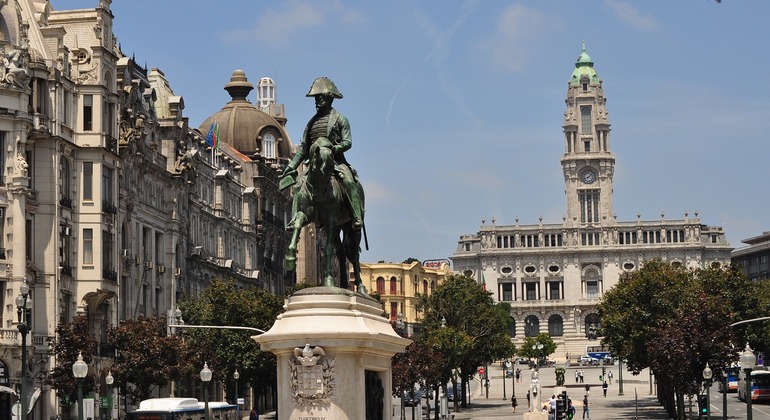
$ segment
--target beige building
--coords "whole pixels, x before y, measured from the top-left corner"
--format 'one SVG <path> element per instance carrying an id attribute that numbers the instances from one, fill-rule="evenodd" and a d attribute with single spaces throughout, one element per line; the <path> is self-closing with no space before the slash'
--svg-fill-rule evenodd
<path id="1" fill-rule="evenodd" d="M 638 214 L 636 220 L 619 221 L 613 211 L 613 180 L 615 161 L 611 146 L 610 125 L 602 83 L 584 46 L 568 84 L 563 128 L 564 153 L 560 156 L 566 195 L 565 215 L 560 222 L 550 223 L 541 220 L 535 224 L 520 224 L 518 218 L 511 224 L 498 224 L 494 217 L 489 223 L 483 221 L 478 233 L 461 236 L 452 259 L 456 271 L 469 274 L 486 283 L 496 299 L 511 304 L 514 324 L 511 335 L 518 346 L 527 337 L 548 332 L 558 344 L 556 358 L 563 360 L 567 352 L 575 356 L 585 354 L 586 346 L 600 344 L 594 339 L 589 340 L 590 332 L 601 325 L 596 307 L 605 292 L 616 284 L 621 274 L 635 271 L 647 260 L 657 258 L 687 267 L 729 264 L 731 249 L 721 228 L 702 224 L 698 212 L 683 212 L 683 218 L 671 218 L 663 214 L 652 220 L 644 220 Z"/>
<path id="2" fill-rule="evenodd" d="M 244 285 L 257 285 L 279 295 L 295 282 L 295 274 L 282 269 L 288 234 L 284 228 L 291 209 L 290 197 L 277 189 L 280 172 L 294 150 L 285 128 L 286 116 L 282 105 L 275 103 L 275 84 L 269 79 L 259 80 L 258 108 L 246 98 L 254 87 L 239 69 L 221 80 L 231 100 L 223 94 L 223 108 L 195 128 L 184 115 L 184 98 L 175 94 L 161 69 L 145 69 L 120 50 L 112 31 L 111 0 L 100 0 L 96 8 L 54 12 L 45 0 L 8 0 L 0 3 L 0 164 L 0 384 L 20 393 L 23 376 L 28 391 L 41 390 L 32 415 L 37 419 L 53 418 L 62 413 L 59 398 L 42 380 L 58 362 L 49 353 L 48 342 L 60 322 L 69 322 L 78 314 L 86 315 L 99 346 L 90 367 L 90 374 L 102 375 L 114 355 L 107 344 L 106 331 L 123 319 L 170 313 L 183 293 L 198 294 L 214 278 L 231 278 Z M 26 283 L 32 308 L 27 341 L 27 367 L 22 374 L 21 336 L 15 300 Z M 10 418 L 12 394 L 0 391 L 0 418 Z M 207 140 L 209 129 L 218 126 L 217 146 Z M 103 378 L 99 378 L 98 398 L 110 393 Z M 119 415 L 97 407 L 97 417 Z M 158 396 L 168 396 L 168 388 L 158 390 Z M 213 396 L 222 399 L 220 386 Z M 248 394 L 246 406 L 255 403 Z"/>
<path id="3" fill-rule="evenodd" d="M 409 263 L 361 263 L 361 273 L 362 281 L 370 294 L 376 294 L 380 296 L 385 310 L 391 322 L 396 322 L 400 313 L 403 317 L 403 321 L 406 326 L 406 332 L 411 335 L 417 331 L 417 324 L 421 319 L 421 315 L 415 308 L 415 298 L 418 293 L 430 295 L 437 286 L 444 283 L 448 276 L 452 274 L 451 268 L 448 260 L 429 260 L 422 263 L 416 261 Z M 351 272 L 351 283 L 353 277 Z"/>

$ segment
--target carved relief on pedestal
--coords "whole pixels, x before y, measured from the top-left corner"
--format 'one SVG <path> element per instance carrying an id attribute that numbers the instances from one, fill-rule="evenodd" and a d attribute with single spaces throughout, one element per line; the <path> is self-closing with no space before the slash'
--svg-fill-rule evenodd
<path id="1" fill-rule="evenodd" d="M 293 401 L 299 406 L 317 406 L 326 405 L 334 401 L 335 381 L 335 375 L 334 358 L 326 357 L 323 348 L 316 346 L 311 348 L 307 343 L 304 348 L 294 348 L 294 357 L 289 357 L 290 386 Z"/>

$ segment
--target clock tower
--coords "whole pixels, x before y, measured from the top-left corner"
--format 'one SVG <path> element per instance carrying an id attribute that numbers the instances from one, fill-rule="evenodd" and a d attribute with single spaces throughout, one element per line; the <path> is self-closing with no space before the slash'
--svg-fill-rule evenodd
<path id="1" fill-rule="evenodd" d="M 613 220 L 612 203 L 612 184 L 615 159 L 610 149 L 610 127 L 602 83 L 594 69 L 594 64 L 586 52 L 584 43 L 568 85 L 563 127 L 565 146 L 565 151 L 561 161 L 565 184 L 568 222 L 575 222 L 582 226 L 600 225 L 606 220 Z"/>

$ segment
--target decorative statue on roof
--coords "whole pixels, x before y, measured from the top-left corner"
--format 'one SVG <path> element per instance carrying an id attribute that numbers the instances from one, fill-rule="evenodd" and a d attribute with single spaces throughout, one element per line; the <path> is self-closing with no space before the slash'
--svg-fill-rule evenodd
<path id="1" fill-rule="evenodd" d="M 364 219 L 364 193 L 356 172 L 346 159 L 343 153 L 352 147 L 352 139 L 348 119 L 332 107 L 333 99 L 343 97 L 333 82 L 325 77 L 319 77 L 313 83 L 306 97 L 314 97 L 316 112 L 306 126 L 298 152 L 284 170 L 280 183 L 281 190 L 295 184 L 293 193 L 292 218 L 286 228 L 294 233 L 286 257 L 286 270 L 293 270 L 296 266 L 296 253 L 300 230 L 310 222 L 314 222 L 322 232 L 323 265 L 322 269 L 324 286 L 336 285 L 332 273 L 332 260 L 336 252 L 340 272 L 339 287 L 348 287 L 346 259 L 353 265 L 357 289 L 360 293 L 366 293 L 360 277 L 359 253 L 361 236 L 365 236 Z M 297 169 L 300 164 L 305 166 L 299 181 Z"/>

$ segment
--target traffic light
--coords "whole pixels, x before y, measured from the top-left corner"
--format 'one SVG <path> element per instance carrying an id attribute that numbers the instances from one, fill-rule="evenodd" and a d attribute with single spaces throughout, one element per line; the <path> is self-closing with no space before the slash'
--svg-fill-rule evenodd
<path id="1" fill-rule="evenodd" d="M 601 380 L 604 381 L 606 377 L 606 367 L 603 366 L 602 369 L 602 375 Z"/>
<path id="2" fill-rule="evenodd" d="M 708 416 L 709 414 L 708 410 L 709 408 L 707 403 L 707 399 L 705 394 L 701 395 L 697 395 L 698 398 L 699 416 Z"/>

